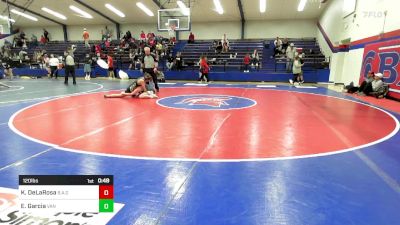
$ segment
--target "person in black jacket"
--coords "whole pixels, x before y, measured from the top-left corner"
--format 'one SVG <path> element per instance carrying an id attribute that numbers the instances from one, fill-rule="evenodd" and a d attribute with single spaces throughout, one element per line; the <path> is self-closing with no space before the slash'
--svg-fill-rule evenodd
<path id="1" fill-rule="evenodd" d="M 167 58 L 167 61 L 166 66 L 168 70 L 172 70 L 175 64 L 175 58 L 171 55 L 173 54 L 169 54 Z"/>
<path id="2" fill-rule="evenodd" d="M 50 41 L 49 38 L 49 32 L 45 29 L 43 29 L 43 33 L 45 40 L 46 38 L 46 43 Z"/>
<path id="3" fill-rule="evenodd" d="M 175 62 L 177 70 L 179 71 L 183 69 L 183 60 L 182 56 L 180 52 L 178 52 L 175 58 Z"/>

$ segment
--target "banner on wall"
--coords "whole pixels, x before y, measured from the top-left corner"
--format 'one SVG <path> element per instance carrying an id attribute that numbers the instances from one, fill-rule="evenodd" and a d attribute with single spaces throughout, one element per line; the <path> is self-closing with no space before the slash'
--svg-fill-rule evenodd
<path id="1" fill-rule="evenodd" d="M 387 41 L 366 45 L 364 49 L 363 62 L 361 71 L 360 82 L 364 79 L 369 71 L 379 72 L 385 75 L 383 79 L 385 83 L 389 84 L 389 96 L 400 99 L 400 38 L 393 40 Z"/>

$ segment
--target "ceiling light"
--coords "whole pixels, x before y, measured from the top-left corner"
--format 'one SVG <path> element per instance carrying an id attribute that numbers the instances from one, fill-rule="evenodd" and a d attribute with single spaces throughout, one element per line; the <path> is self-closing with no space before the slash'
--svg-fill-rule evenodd
<path id="1" fill-rule="evenodd" d="M 266 0 L 260 0 L 260 11 L 261 13 L 265 13 L 266 9 Z"/>
<path id="2" fill-rule="evenodd" d="M 121 17 L 125 17 L 125 14 L 119 10 L 115 8 L 115 7 L 110 4 L 105 4 L 106 9 L 107 8 L 116 14 Z"/>
<path id="3" fill-rule="evenodd" d="M 52 10 L 45 7 L 42 7 L 41 9 L 46 12 L 58 18 L 65 20 L 67 20 L 67 17 L 57 12 Z"/>
<path id="4" fill-rule="evenodd" d="M 219 0 L 213 0 L 214 4 L 216 9 L 219 14 L 223 14 L 223 12 L 224 12 L 221 4 Z"/>
<path id="5" fill-rule="evenodd" d="M 182 12 L 183 15 L 188 16 L 190 13 L 190 9 L 186 7 L 186 6 L 182 1 L 178 0 L 177 3 Z"/>
<path id="6" fill-rule="evenodd" d="M 22 16 L 26 18 L 34 21 L 38 21 L 38 20 L 37 18 L 22 12 L 18 11 L 14 9 L 11 9 L 10 11 L 15 14 Z"/>
<path id="7" fill-rule="evenodd" d="M 307 0 L 300 0 L 300 2 L 298 6 L 298 11 L 300 12 L 304 10 Z"/>
<path id="8" fill-rule="evenodd" d="M 142 3 L 141 2 L 137 2 L 136 5 L 141 9 L 149 16 L 154 16 L 153 12 L 149 9 Z"/>
<path id="9" fill-rule="evenodd" d="M 0 14 L 0 19 L 9 21 L 15 23 L 15 20 L 7 17 L 5 16 L 1 16 Z"/>
<path id="10" fill-rule="evenodd" d="M 69 8 L 73 11 L 79 14 L 81 14 L 79 15 L 85 18 L 92 19 L 93 17 L 93 16 L 77 7 L 76 6 L 70 5 Z"/>

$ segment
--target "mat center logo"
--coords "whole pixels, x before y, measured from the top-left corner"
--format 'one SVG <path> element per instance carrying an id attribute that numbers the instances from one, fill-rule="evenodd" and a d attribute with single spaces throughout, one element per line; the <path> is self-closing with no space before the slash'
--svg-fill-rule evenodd
<path id="1" fill-rule="evenodd" d="M 239 109 L 248 108 L 256 105 L 256 101 L 247 98 L 235 96 L 219 95 L 205 94 L 199 95 L 186 95 L 174 96 L 163 98 L 157 101 L 157 104 L 168 108 L 172 108 L 194 110 L 222 110 Z"/>

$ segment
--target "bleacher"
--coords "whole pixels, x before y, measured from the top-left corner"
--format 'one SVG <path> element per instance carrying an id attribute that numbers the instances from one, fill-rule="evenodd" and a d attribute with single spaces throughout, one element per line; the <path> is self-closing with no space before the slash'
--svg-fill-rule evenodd
<path id="1" fill-rule="evenodd" d="M 273 40 L 230 40 L 230 49 L 228 53 L 216 53 L 213 47 L 213 41 L 203 41 L 199 40 L 192 44 L 186 44 L 186 45 L 182 52 L 182 57 L 187 69 L 190 69 L 196 67 L 197 63 L 202 55 L 206 55 L 214 69 L 223 71 L 238 70 L 242 69 L 243 59 L 246 53 L 252 54 L 255 48 L 258 50 L 260 59 L 260 64 L 258 68 L 253 68 L 253 70 L 264 72 L 281 72 L 286 70 L 286 59 L 280 57 L 272 58 L 273 52 Z M 325 57 L 321 52 L 318 44 L 315 39 L 289 39 L 289 43 L 294 43 L 297 48 L 306 54 L 304 59 L 305 63 L 304 70 L 313 70 L 320 67 L 322 62 L 325 61 Z"/>
<path id="2" fill-rule="evenodd" d="M 60 41 L 52 41 L 50 42 L 49 42 L 45 45 L 39 45 L 35 47 L 31 47 L 23 50 L 27 52 L 29 59 L 31 60 L 24 62 L 27 64 L 34 64 L 33 58 L 34 52 L 45 50 L 48 55 L 53 54 L 59 56 L 63 56 L 64 51 L 65 51 L 74 44 L 76 47 L 76 51 L 74 52 L 75 60 L 78 63 L 82 62 L 83 64 L 83 59 L 85 58 L 86 54 L 90 52 L 90 49 L 86 48 L 85 47 L 83 42 L 81 41 L 66 41 L 68 42 Z M 21 49 L 20 47 L 16 47 L 11 50 L 11 52 L 17 54 L 17 56 Z M 97 44 L 101 42 L 100 41 L 94 43 L 96 43 Z"/>
<path id="3" fill-rule="evenodd" d="M 47 44 L 29 48 L 24 50 L 28 53 L 30 60 L 25 62 L 26 65 L 31 64 L 37 62 L 32 61 L 33 59 L 34 52 L 42 50 L 45 50 L 48 55 L 53 54 L 59 56 L 63 54 L 67 49 L 73 45 L 75 45 L 76 49 L 74 53 L 75 61 L 78 67 L 83 67 L 84 61 L 86 54 L 90 53 L 91 50 L 89 48 L 85 48 L 84 41 L 70 41 L 66 42 L 62 41 L 51 41 L 47 43 Z M 114 53 L 113 54 L 115 63 L 118 68 L 127 69 L 130 63 L 129 54 L 129 50 L 117 50 L 119 42 L 115 40 L 110 42 L 110 47 L 102 52 L 104 56 L 110 52 Z M 20 47 L 16 47 L 11 50 L 12 53 L 18 54 L 21 49 Z M 90 43 L 91 47 L 94 43 L 96 45 L 101 43 L 101 41 L 91 41 Z M 170 48 L 173 48 L 173 45 L 169 45 Z M 164 59 L 161 60 L 164 61 Z"/>
<path id="4" fill-rule="evenodd" d="M 318 43 L 315 38 L 309 38 L 305 39 L 288 39 L 289 43 L 294 43 L 295 47 L 297 48 L 299 52 L 304 52 L 305 56 L 304 60 L 305 64 L 302 69 L 306 71 L 309 70 L 314 70 L 323 67 L 323 62 L 327 60 L 325 56 L 322 53 Z M 267 41 L 270 47 L 268 53 L 270 53 L 268 58 L 263 63 L 266 69 L 270 71 L 276 71 L 274 72 L 282 71 L 286 71 L 286 59 L 282 57 L 278 56 L 274 58 L 269 57 L 273 54 L 273 44 L 274 40 Z M 309 52 L 312 51 L 312 53 Z"/>
<path id="5" fill-rule="evenodd" d="M 246 53 L 252 54 L 255 49 L 257 49 L 259 53 L 260 61 L 262 61 L 263 55 L 264 46 L 262 41 L 258 40 L 230 40 L 230 47 L 229 52 L 225 53 L 216 53 L 216 52 L 213 46 L 213 41 L 197 41 L 193 44 L 186 44 L 186 45 L 182 52 L 182 57 L 186 65 L 194 65 L 196 66 L 201 56 L 203 55 L 207 56 L 208 60 L 215 70 L 216 69 L 225 71 L 234 70 L 240 70 L 242 66 L 244 57 Z"/>
<path id="6" fill-rule="evenodd" d="M 213 40 L 197 40 L 192 44 L 188 44 L 184 43 L 184 47 L 181 51 L 184 64 L 184 70 L 197 70 L 200 57 L 203 55 L 207 56 L 213 71 L 217 72 L 228 71 L 241 71 L 243 66 L 243 59 L 246 53 L 252 54 L 255 48 L 258 50 L 260 61 L 259 67 L 254 67 L 250 70 L 265 73 L 279 73 L 286 72 L 286 59 L 279 56 L 273 58 L 273 40 L 260 40 L 230 40 L 230 49 L 228 53 L 216 53 L 213 44 Z M 44 45 L 40 45 L 36 47 L 27 49 L 28 55 L 31 61 L 24 63 L 29 64 L 33 63 L 32 58 L 35 51 L 44 50 L 49 54 L 62 55 L 65 50 L 72 45 L 76 45 L 75 58 L 78 67 L 83 67 L 85 55 L 90 52 L 90 49 L 84 47 L 83 41 L 75 41 L 63 42 L 53 41 Z M 326 60 L 320 49 L 318 44 L 314 38 L 307 39 L 289 39 L 289 43 L 294 43 L 296 47 L 306 54 L 304 59 L 305 63 L 303 70 L 315 70 L 321 67 L 322 63 Z M 108 50 L 118 54 L 113 57 L 117 68 L 127 69 L 130 62 L 129 55 L 129 51 L 115 51 L 118 41 L 113 41 L 110 48 L 102 53 L 108 54 Z M 165 65 L 164 59 L 161 59 L 160 66 L 163 70 Z M 11 51 L 17 54 L 21 48 L 15 48 Z M 91 45 L 100 43 L 100 41 L 95 42 L 91 42 Z M 309 53 L 312 49 L 312 54 Z"/>

